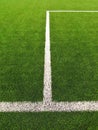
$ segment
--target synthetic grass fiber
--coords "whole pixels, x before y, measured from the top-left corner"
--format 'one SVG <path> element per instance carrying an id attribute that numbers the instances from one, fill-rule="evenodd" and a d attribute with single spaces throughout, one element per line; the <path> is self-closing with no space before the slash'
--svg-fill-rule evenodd
<path id="1" fill-rule="evenodd" d="M 33 101 L 31 102 L 42 100 L 43 82 L 44 58 L 45 34 L 45 22 L 46 10 L 98 10 L 98 0 L 62 0 L 58 1 L 54 0 L 0 0 L 0 101 Z M 98 100 L 98 90 L 96 85 L 97 81 L 98 73 L 96 58 L 98 57 L 95 53 L 97 50 L 97 25 L 97 14 L 92 15 L 90 14 L 86 15 L 86 14 L 81 15 L 79 14 L 68 14 L 70 15 L 64 13 L 63 15 L 57 16 L 55 14 L 51 14 L 52 29 L 51 35 L 52 39 L 51 47 L 52 55 L 53 93 L 53 99 L 60 101 L 61 100 Z M 98 130 L 98 112 L 91 112 L 93 113 L 86 112 L 76 113 L 78 112 L 70 113 L 60 112 L 62 113 L 0 113 L 0 129 L 3 130 Z M 68 77 L 63 80 L 57 76 L 62 76 L 62 71 L 65 71 L 65 69 L 61 68 L 59 63 L 57 62 L 56 57 L 60 58 L 63 65 L 65 62 L 61 56 L 68 56 L 68 60 L 72 59 L 75 64 L 77 68 L 78 66 L 76 59 L 71 58 L 76 54 L 76 49 L 78 54 L 78 63 L 81 63 L 81 59 L 79 57 L 82 58 L 86 55 L 88 56 L 84 61 L 82 59 L 83 63 L 87 64 L 86 68 L 82 65 L 78 72 L 74 65 L 72 64 L 71 65 L 65 64 L 66 68 L 71 68 L 71 71 L 67 72 Z M 76 82 L 76 77 L 72 76 L 73 78 L 68 82 L 71 77 L 72 71 L 76 73 L 76 71 L 79 81 L 85 77 L 87 80 L 86 84 L 90 86 L 85 85 L 85 89 L 83 89 L 83 79 L 76 88 L 75 87 Z M 85 28 L 84 23 L 87 22 L 89 23 L 85 25 L 92 27 L 89 29 L 88 27 L 86 31 L 84 36 L 82 30 L 78 29 L 78 25 Z M 76 36 L 80 36 L 81 41 L 83 44 L 76 44 Z M 71 93 L 70 95 L 68 86 L 65 92 L 65 79 L 68 85 L 71 86 Z M 74 30 L 76 25 L 75 34 L 72 34 L 71 25 L 73 20 L 73 24 L 72 26 Z M 62 43 L 61 38 L 62 38 L 64 42 L 69 38 L 70 38 L 70 43 Z M 81 24 L 75 24 L 75 20 L 79 19 L 81 20 Z M 70 26 L 71 33 L 67 34 L 66 29 Z M 83 78 L 83 68 L 91 71 L 86 71 L 85 70 L 86 74 Z M 84 44 L 85 40 L 87 40 L 88 38 L 90 42 L 90 46 L 88 43 Z M 92 29 L 92 33 L 86 33 Z M 66 39 L 64 35 L 66 31 L 67 39 Z M 62 29 L 63 34 L 58 31 Z M 91 26 L 93 21 L 95 26 Z M 69 35 L 73 36 L 73 42 L 72 39 Z M 69 49 L 69 51 L 66 52 L 65 49 Z M 57 71 L 61 71 L 59 75 Z M 78 34 L 81 32 L 82 36 Z M 90 68 L 92 64 L 92 71 Z M 62 27 L 63 23 L 65 27 Z M 52 33 L 54 29 L 55 33 Z M 82 91 L 88 91 L 85 93 Z M 70 54 L 72 50 L 72 55 Z M 90 64 L 88 64 L 90 59 Z M 73 69 L 72 70 L 71 66 L 72 65 Z M 73 90 L 75 89 L 79 92 Z M 90 95 L 91 92 L 92 98 Z M 61 88 L 60 83 L 62 86 Z M 82 75 L 79 74 L 82 73 Z M 92 75 L 88 74 L 94 74 Z"/>
<path id="2" fill-rule="evenodd" d="M 64 12 L 62 13 L 52 12 L 54 13 L 50 13 L 51 33 L 50 40 L 51 38 L 51 42 L 52 62 L 52 75 L 53 81 L 52 79 L 53 86 L 52 84 L 53 92 L 53 96 L 54 100 L 67 101 L 75 101 L 98 100 L 98 49 L 98 39 L 97 35 L 98 29 L 97 24 L 98 26 L 98 13 L 78 13 L 72 12 L 68 13 Z"/>

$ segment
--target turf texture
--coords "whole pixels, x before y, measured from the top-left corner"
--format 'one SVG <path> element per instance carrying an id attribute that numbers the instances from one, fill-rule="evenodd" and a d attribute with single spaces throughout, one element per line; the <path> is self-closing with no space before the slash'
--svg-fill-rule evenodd
<path id="1" fill-rule="evenodd" d="M 68 13 L 62 12 L 64 13 L 50 13 L 51 33 L 50 40 L 51 38 L 51 42 L 52 62 L 52 75 L 53 81 L 52 79 L 53 96 L 54 100 L 65 101 L 81 101 L 98 100 L 98 49 L 98 39 L 97 35 L 98 29 L 97 24 L 98 26 L 98 13 Z"/>
<path id="2" fill-rule="evenodd" d="M 34 5 L 32 5 L 28 2 L 24 1 L 8 1 L 10 2 L 5 1 L 1 1 L 0 8 L 0 60 L 0 101 L 41 101 L 43 96 L 42 94 L 43 90 L 43 81 L 44 61 L 44 44 L 45 20 L 44 16 L 45 17 L 44 13 L 38 10 L 34 9 Z"/>
<path id="3" fill-rule="evenodd" d="M 98 113 L 94 112 L 94 113 L 85 112 L 81 112 L 63 113 L 49 113 L 45 112 L 47 113 L 0 113 L 0 129 L 3 130 L 98 130 L 98 125 L 97 121 L 98 117 Z"/>
<path id="4" fill-rule="evenodd" d="M 44 55 L 45 33 L 45 16 L 46 10 L 69 10 L 73 9 L 78 10 L 98 10 L 98 0 L 62 0 L 58 1 L 54 0 L 13 0 L 0 0 L 0 101 L 37 101 L 42 100 L 43 82 Z M 98 130 L 98 112 L 91 112 L 93 113 L 85 112 L 74 112 L 68 113 L 62 112 L 60 113 L 0 113 L 0 129 L 3 130 Z M 67 93 L 67 90 L 62 93 L 60 88 L 60 94 L 57 92 L 59 88 L 54 86 L 54 83 L 57 79 L 53 75 L 53 91 L 54 95 L 53 98 L 56 100 L 79 100 L 84 97 L 75 93 L 73 99 L 69 97 L 65 97 L 64 93 Z M 82 54 L 84 51 L 84 46 L 81 45 L 82 49 L 74 43 L 74 47 L 79 49 L 82 56 L 90 51 L 94 50 L 91 55 L 95 55 L 95 50 L 98 49 L 94 47 L 95 41 L 94 44 L 90 44 L 92 48 L 90 48 L 89 44 L 85 45 L 91 49 Z M 54 55 L 60 57 L 60 52 L 57 53 L 58 46 L 60 50 L 64 47 L 63 54 L 65 57 L 65 51 L 64 51 L 66 47 L 73 49 L 68 43 L 68 46 L 60 46 L 58 42 L 55 44 L 56 50 L 53 55 L 53 48 L 52 51 L 52 59 L 54 59 Z M 98 89 L 96 85 L 95 88 L 89 88 L 93 89 L 92 94 L 96 93 L 91 97 L 89 96 L 90 100 L 97 100 L 98 95 L 97 94 L 97 90 L 95 93 L 95 89 Z M 73 21 L 72 17 L 78 18 L 75 14 L 75 16 L 70 15 L 69 18 Z M 53 70 L 52 75 L 57 71 L 53 69 L 55 67 L 53 64 L 52 69 Z M 52 21 L 54 30 L 55 30 L 55 20 Z M 66 17 L 65 14 L 59 17 L 61 21 L 61 17 Z M 58 29 L 63 28 L 60 23 L 60 27 L 56 27 Z M 89 100 L 88 95 L 83 98 Z M 88 23 L 88 27 L 91 22 L 89 18 Z M 57 19 L 57 22 L 59 22 L 59 19 L 56 15 Z M 52 15 L 53 19 L 55 19 L 54 14 Z M 95 30 L 97 30 L 97 24 L 95 23 L 96 27 Z M 51 35 L 57 38 L 55 40 L 60 37 Z M 90 85 L 92 86 L 91 82 L 95 83 L 90 80 Z M 61 92 L 64 96 L 61 98 Z M 80 85 L 81 91 L 83 86 Z M 80 22 L 84 23 L 84 19 Z M 86 16 L 83 16 L 87 20 Z M 94 16 L 88 16 L 92 18 Z M 66 24 L 72 24 L 70 22 Z M 84 27 L 83 23 L 81 26 Z M 72 46 L 72 42 L 70 39 L 71 44 Z M 54 88 L 56 91 L 54 93 Z M 94 61 L 90 62 L 95 63 Z M 89 36 L 89 38 L 93 38 Z M 95 59 L 92 60 L 96 60 L 96 56 Z M 76 95 L 78 96 L 76 99 Z M 63 19 L 62 22 L 63 25 Z M 61 84 L 61 82 L 58 83 Z M 82 20 L 81 16 L 80 17 Z M 97 31 L 96 34 L 97 36 Z M 94 67 L 93 70 L 94 72 Z M 55 75 L 56 76 L 59 74 Z M 91 89 L 90 92 L 91 94 Z"/>

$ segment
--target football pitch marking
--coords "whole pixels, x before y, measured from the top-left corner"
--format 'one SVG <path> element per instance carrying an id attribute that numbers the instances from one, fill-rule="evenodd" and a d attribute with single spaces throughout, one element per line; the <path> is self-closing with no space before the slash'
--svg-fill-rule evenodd
<path id="1" fill-rule="evenodd" d="M 51 102 L 52 100 L 52 92 L 51 83 L 52 85 L 51 80 L 52 82 L 51 77 L 51 60 L 50 45 L 50 19 L 49 14 L 50 16 L 49 11 L 47 11 L 46 14 L 46 28 L 45 39 L 46 37 L 45 42 L 45 59 L 44 63 L 45 61 L 44 66 L 44 87 L 43 94 L 44 98 L 43 96 L 43 102 L 46 104 Z"/>
<path id="2" fill-rule="evenodd" d="M 49 12 L 56 12 L 54 13 L 59 12 L 63 12 L 76 13 L 80 13 L 78 12 L 83 13 L 92 13 L 90 12 L 94 13 L 98 13 L 98 10 L 49 10 Z"/>
<path id="3" fill-rule="evenodd" d="M 43 97 L 43 101 L 41 102 L 33 102 L 35 103 L 29 102 L 25 102 L 27 101 L 21 102 L 0 102 L 0 112 L 43 112 L 47 111 L 54 112 L 64 112 L 87 111 L 98 111 L 98 101 L 88 101 L 66 102 L 58 102 L 52 101 L 52 88 L 51 71 L 51 61 L 50 44 L 50 16 L 49 18 L 50 12 L 81 12 L 86 13 L 94 12 L 98 12 L 98 11 L 92 11 L 72 10 L 49 10 L 51 11 L 46 11 L 46 23 L 45 42 L 45 53 L 44 70 L 44 82 Z"/>
<path id="4" fill-rule="evenodd" d="M 98 111 L 98 102 L 90 101 L 92 102 L 88 102 L 82 101 L 84 102 L 51 102 L 48 104 L 44 104 L 44 102 L 34 102 L 36 103 L 28 102 L 0 102 L 0 112 L 48 112 L 46 111 L 51 112 L 69 112 L 84 111 Z"/>

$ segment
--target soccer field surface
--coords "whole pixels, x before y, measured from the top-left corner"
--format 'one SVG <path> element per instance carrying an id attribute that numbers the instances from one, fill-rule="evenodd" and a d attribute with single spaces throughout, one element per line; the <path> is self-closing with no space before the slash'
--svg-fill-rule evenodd
<path id="1" fill-rule="evenodd" d="M 92 1 L 90 0 L 81 1 L 75 0 L 70 1 L 66 0 L 62 0 L 58 2 L 50 0 L 43 1 L 31 0 L 11 0 L 9 1 L 5 0 L 1 0 L 0 3 L 0 112 L 0 129 L 5 130 L 7 129 L 12 130 L 68 130 L 98 130 L 98 62 L 98 35 L 97 37 L 98 29 L 98 11 L 95 12 L 94 10 L 98 10 L 98 4 L 97 0 Z M 38 112 L 34 113 L 30 113 L 30 111 L 38 111 Z M 64 12 L 58 11 L 60 10 L 64 10 Z M 48 112 L 50 111 L 57 111 L 55 112 Z M 43 112 L 38 113 L 40 110 Z M 88 12 L 85 10 L 89 10 Z"/>
<path id="2" fill-rule="evenodd" d="M 51 38 L 52 62 L 52 66 L 53 86 L 53 97 L 55 100 L 66 101 L 75 101 L 79 100 L 83 101 L 88 100 L 98 100 L 98 49 L 97 35 L 98 29 L 97 27 L 98 23 L 98 13 L 94 12 L 51 12 Z"/>

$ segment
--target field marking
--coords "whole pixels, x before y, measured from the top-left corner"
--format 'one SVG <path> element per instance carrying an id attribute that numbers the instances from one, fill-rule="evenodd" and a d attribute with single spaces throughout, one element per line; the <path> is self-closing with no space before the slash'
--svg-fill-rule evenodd
<path id="1" fill-rule="evenodd" d="M 50 102 L 50 104 L 44 104 L 44 102 L 34 102 L 36 103 L 28 102 L 0 102 L 0 112 L 69 112 L 84 111 L 98 111 L 98 101 L 92 101 L 88 102 L 85 101 L 81 102 Z"/>
<path id="2" fill-rule="evenodd" d="M 78 12 L 83 13 L 98 13 L 98 10 L 50 10 L 47 12 L 67 12 L 71 13 L 69 12 L 73 13 L 71 12 L 76 13 L 80 13 Z"/>
<path id="3" fill-rule="evenodd" d="M 34 102 L 36 103 L 29 102 L 23 101 L 25 102 L 0 102 L 0 112 L 38 112 L 43 110 L 42 106 L 44 106 L 42 104 L 44 103 L 40 102 Z"/>
<path id="4" fill-rule="evenodd" d="M 45 39 L 46 37 L 45 42 L 45 58 L 44 63 L 45 61 L 44 66 L 44 82 L 43 97 L 43 102 L 46 104 L 50 103 L 52 100 L 52 90 L 51 83 L 52 85 L 51 80 L 51 61 L 50 46 L 50 24 L 49 11 L 47 11 L 46 14 L 46 26 Z"/>
<path id="5" fill-rule="evenodd" d="M 45 111 L 52 112 L 68 112 L 85 111 L 98 111 L 98 101 L 85 101 L 69 102 L 58 102 L 52 101 L 52 88 L 51 83 L 52 85 L 51 76 L 51 61 L 50 44 L 50 24 L 49 13 L 52 12 L 98 12 L 98 11 L 81 11 L 69 10 L 61 11 L 56 10 L 58 11 L 46 11 L 46 26 L 45 39 L 46 37 L 45 44 L 45 52 L 44 75 L 44 82 L 43 97 L 43 101 L 41 102 L 33 102 L 35 103 L 25 101 L 23 102 L 0 102 L 0 112 L 47 112 Z"/>

